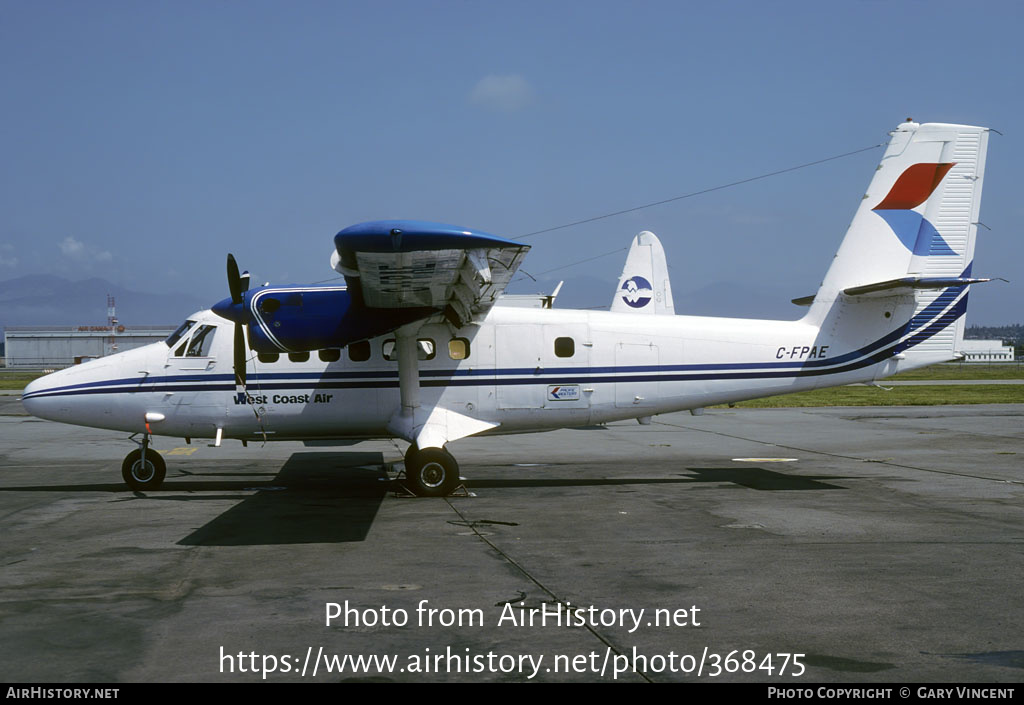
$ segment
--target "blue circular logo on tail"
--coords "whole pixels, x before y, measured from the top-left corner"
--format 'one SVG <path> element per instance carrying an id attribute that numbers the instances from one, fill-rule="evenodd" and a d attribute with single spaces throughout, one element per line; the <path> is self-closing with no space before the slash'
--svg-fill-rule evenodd
<path id="1" fill-rule="evenodd" d="M 628 305 L 633 308 L 641 308 L 647 305 L 651 300 L 653 296 L 653 290 L 651 284 L 644 277 L 634 276 L 624 281 L 621 288 L 623 292 L 622 300 Z"/>

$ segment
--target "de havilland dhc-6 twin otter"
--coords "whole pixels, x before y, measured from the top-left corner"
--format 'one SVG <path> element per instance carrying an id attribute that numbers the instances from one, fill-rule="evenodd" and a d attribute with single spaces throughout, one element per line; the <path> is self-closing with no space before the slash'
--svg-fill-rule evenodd
<path id="1" fill-rule="evenodd" d="M 229 298 L 191 317 L 166 340 L 37 378 L 23 392 L 23 402 L 29 413 L 46 419 L 132 433 L 139 446 L 123 460 L 123 480 L 134 490 L 157 490 L 165 478 L 165 461 L 151 446 L 151 436 L 252 440 L 402 439 L 410 444 L 405 456 L 405 483 L 416 495 L 444 496 L 459 486 L 459 467 L 446 445 L 467 436 L 541 431 L 633 419 L 648 424 L 653 415 L 851 383 L 864 383 L 959 356 L 969 285 L 990 280 L 971 277 L 988 136 L 987 127 L 906 122 L 896 128 L 850 226 L 816 294 L 793 301 L 810 307 L 799 321 L 757 320 L 675 315 L 664 253 L 655 235 L 643 231 L 634 240 L 610 311 L 552 309 L 552 297 L 536 296 L 532 306 L 503 293 L 530 246 L 470 229 L 416 221 L 374 221 L 346 228 L 335 236 L 331 262 L 347 286 L 263 286 L 253 289 L 228 255 Z"/>

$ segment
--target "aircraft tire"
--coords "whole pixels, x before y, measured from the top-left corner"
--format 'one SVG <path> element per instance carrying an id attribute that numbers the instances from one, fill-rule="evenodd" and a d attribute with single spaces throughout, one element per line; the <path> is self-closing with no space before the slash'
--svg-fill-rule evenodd
<path id="1" fill-rule="evenodd" d="M 408 448 L 404 456 L 404 464 L 407 469 L 414 466 L 416 462 L 416 457 L 419 451 L 417 445 L 413 442 Z"/>
<path id="2" fill-rule="evenodd" d="M 451 493 L 459 485 L 459 467 L 453 456 L 446 450 L 439 448 L 429 448 L 421 450 L 417 449 L 413 455 L 412 462 L 406 464 L 406 482 L 410 490 L 418 496 L 427 497 L 442 497 Z"/>
<path id="3" fill-rule="evenodd" d="M 154 490 L 159 489 L 166 475 L 166 465 L 161 455 L 151 448 L 147 450 L 145 463 L 142 462 L 142 449 L 136 449 L 127 455 L 122 464 L 122 476 L 125 483 L 132 489 L 137 491 Z"/>

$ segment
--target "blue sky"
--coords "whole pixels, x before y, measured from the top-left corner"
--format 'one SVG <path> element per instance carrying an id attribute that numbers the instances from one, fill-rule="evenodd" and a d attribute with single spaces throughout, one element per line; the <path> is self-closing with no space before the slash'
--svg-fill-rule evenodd
<path id="1" fill-rule="evenodd" d="M 902 119 L 982 124 L 1002 131 L 991 138 L 981 221 L 974 273 L 1011 279 L 973 290 L 968 323 L 1020 323 L 1024 286 L 1018 163 L 1024 163 L 1020 42 L 1024 13 L 1021 3 L 867 2 L 833 3 L 547 2 L 0 2 L 0 79 L 4 169 L 0 170 L 0 279 L 47 272 L 74 279 L 99 276 L 140 291 L 189 291 L 216 300 L 226 295 L 224 257 L 230 250 L 258 281 L 310 282 L 328 279 L 332 235 L 346 225 L 377 218 L 410 218 L 455 223 L 510 237 L 878 144 Z M 703 313 L 700 299 L 678 298 L 726 282 L 784 301 L 815 291 L 882 153 L 878 149 L 778 177 L 532 238 L 526 271 L 541 272 L 623 246 L 642 228 L 658 233 L 668 252 L 679 313 Z M 624 252 L 547 276 L 617 278 Z"/>

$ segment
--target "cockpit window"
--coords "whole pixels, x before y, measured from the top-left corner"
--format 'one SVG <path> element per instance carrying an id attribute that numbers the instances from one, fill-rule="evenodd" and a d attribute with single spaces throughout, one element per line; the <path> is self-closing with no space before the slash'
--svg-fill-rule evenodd
<path id="1" fill-rule="evenodd" d="M 185 336 L 190 329 L 197 323 L 193 320 L 186 320 L 177 330 L 168 337 L 165 341 L 169 348 L 173 348 L 176 342 Z"/>
<path id="2" fill-rule="evenodd" d="M 209 357 L 216 327 L 212 325 L 202 325 L 197 330 L 189 342 L 185 355 L 187 357 Z"/>

